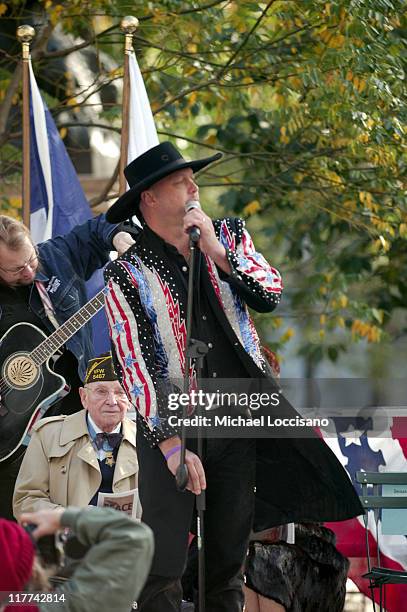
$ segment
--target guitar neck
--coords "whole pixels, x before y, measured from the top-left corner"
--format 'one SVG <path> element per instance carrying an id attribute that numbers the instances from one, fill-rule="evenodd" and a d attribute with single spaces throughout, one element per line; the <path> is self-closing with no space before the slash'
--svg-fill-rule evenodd
<path id="1" fill-rule="evenodd" d="M 57 352 L 59 348 L 63 345 L 96 314 L 101 310 L 104 305 L 105 288 L 99 292 L 77 312 L 73 315 L 32 351 L 30 355 L 37 365 L 41 365 L 47 361 L 47 359 Z"/>

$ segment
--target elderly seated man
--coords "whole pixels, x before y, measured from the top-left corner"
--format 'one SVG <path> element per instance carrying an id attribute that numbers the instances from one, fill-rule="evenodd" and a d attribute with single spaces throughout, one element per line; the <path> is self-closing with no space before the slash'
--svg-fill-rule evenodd
<path id="1" fill-rule="evenodd" d="M 122 493 L 137 488 L 138 465 L 136 451 L 136 424 L 125 417 L 130 403 L 114 372 L 110 353 L 89 361 L 84 386 L 79 391 L 84 409 L 72 415 L 51 417 L 40 420 L 33 426 L 33 433 L 19 472 L 14 493 L 13 506 L 15 516 L 18 520 L 22 513 L 59 507 L 96 505 L 99 492 Z"/>

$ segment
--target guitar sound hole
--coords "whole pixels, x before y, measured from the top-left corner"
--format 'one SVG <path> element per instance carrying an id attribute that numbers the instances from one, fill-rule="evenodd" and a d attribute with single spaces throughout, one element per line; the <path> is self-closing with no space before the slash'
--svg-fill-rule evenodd
<path id="1" fill-rule="evenodd" d="M 4 365 L 4 371 L 7 382 L 11 387 L 19 389 L 28 388 L 32 386 L 38 380 L 39 374 L 39 370 L 33 361 L 29 356 L 22 354 L 17 355 L 11 355 L 6 361 Z"/>

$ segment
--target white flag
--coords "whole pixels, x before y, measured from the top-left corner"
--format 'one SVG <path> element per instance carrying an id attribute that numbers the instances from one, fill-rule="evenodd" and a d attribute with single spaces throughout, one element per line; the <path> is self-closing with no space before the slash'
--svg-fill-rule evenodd
<path id="1" fill-rule="evenodd" d="M 159 144 L 157 133 L 149 101 L 141 73 L 134 52 L 131 52 L 129 56 L 130 97 L 129 120 L 129 133 L 127 162 L 129 163 L 149 149 Z"/>

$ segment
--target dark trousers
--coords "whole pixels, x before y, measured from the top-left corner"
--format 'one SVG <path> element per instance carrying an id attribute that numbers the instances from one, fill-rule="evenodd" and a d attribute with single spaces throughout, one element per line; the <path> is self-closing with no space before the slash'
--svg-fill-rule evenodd
<path id="1" fill-rule="evenodd" d="M 207 480 L 206 509 L 204 517 L 205 533 L 206 612 L 240 612 L 243 608 L 242 579 L 241 572 L 245 557 L 253 518 L 255 466 L 255 441 L 240 439 L 209 439 L 205 445 L 204 466 Z M 139 435 L 138 446 L 140 466 L 139 489 L 143 511 L 143 520 L 154 530 L 156 550 L 151 573 L 138 602 L 140 612 L 180 612 L 182 593 L 180 581 L 185 566 L 188 546 L 188 536 L 194 509 L 194 497 L 190 492 L 180 493 L 176 490 L 174 478 L 169 471 L 159 449 L 150 449 L 143 437 Z"/>
<path id="2" fill-rule="evenodd" d="M 12 520 L 14 519 L 12 506 L 12 502 L 15 484 L 17 477 L 25 452 L 25 447 L 20 447 L 10 458 L 0 463 L 0 518 Z"/>

